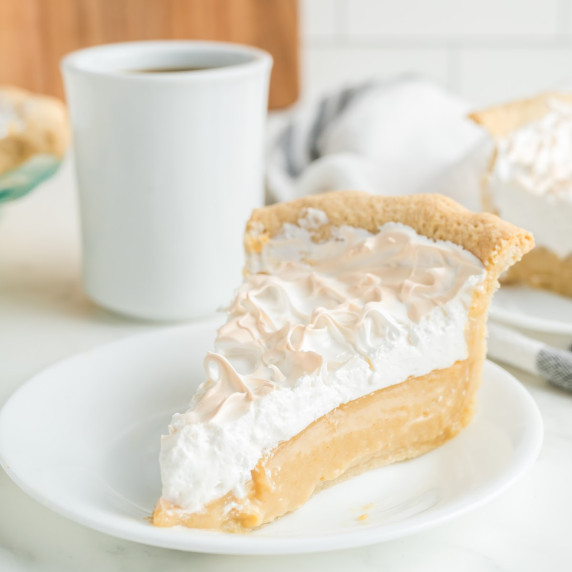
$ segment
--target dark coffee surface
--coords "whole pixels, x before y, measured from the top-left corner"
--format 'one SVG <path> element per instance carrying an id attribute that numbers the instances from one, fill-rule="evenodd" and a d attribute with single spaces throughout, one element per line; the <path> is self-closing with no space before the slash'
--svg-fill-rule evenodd
<path id="1" fill-rule="evenodd" d="M 202 67 L 196 66 L 198 67 L 172 67 L 150 68 L 142 69 L 128 70 L 132 73 L 150 74 L 171 73 L 184 73 L 198 71 L 202 71 L 212 69 L 216 69 L 223 66 L 206 66 Z"/>

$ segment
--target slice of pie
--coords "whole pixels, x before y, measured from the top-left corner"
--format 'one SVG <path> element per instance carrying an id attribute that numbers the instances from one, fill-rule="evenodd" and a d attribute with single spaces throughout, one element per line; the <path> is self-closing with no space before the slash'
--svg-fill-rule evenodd
<path id="1" fill-rule="evenodd" d="M 242 532 L 262 525 L 298 508 L 320 489 L 369 469 L 421 455 L 455 436 L 472 419 L 485 351 L 485 321 L 490 298 L 497 285 L 497 276 L 534 246 L 532 236 L 491 214 L 473 214 L 442 195 L 383 197 L 348 191 L 324 194 L 256 210 L 247 225 L 245 244 L 247 259 L 244 280 L 228 310 L 228 321 L 218 331 L 214 349 L 205 359 L 206 382 L 199 387 L 187 412 L 174 415 L 168 435 L 163 437 L 160 458 L 163 490 L 152 519 L 157 526 L 179 525 Z"/>
<path id="2" fill-rule="evenodd" d="M 470 117 L 488 131 L 495 143 L 495 151 L 483 181 L 483 204 L 484 208 L 519 226 L 529 229 L 534 235 L 537 247 L 512 268 L 502 280 L 508 282 L 523 282 L 535 287 L 547 289 L 572 297 L 572 93 L 548 93 L 533 98 L 514 102 L 473 113 Z"/>
<path id="3" fill-rule="evenodd" d="M 67 115 L 64 104 L 57 99 L 49 96 L 34 94 L 18 88 L 5 86 L 0 88 L 0 174 L 17 167 L 35 155 L 44 154 L 59 158 L 63 157 L 68 144 L 69 136 L 67 121 Z"/>

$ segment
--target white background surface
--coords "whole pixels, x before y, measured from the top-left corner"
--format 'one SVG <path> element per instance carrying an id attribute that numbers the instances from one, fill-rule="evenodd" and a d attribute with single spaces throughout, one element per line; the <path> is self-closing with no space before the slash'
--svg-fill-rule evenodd
<path id="1" fill-rule="evenodd" d="M 325 554 L 281 557 L 238 557 L 199 555 L 153 548 L 119 540 L 74 524 L 42 507 L 19 490 L 4 473 L 0 472 L 0 566 L 2 572 L 151 571 L 231 571 L 349 570 L 354 571 L 381 570 L 385 572 L 420 569 L 427 571 L 565 571 L 571 569 L 572 558 L 569 543 L 572 508 L 572 395 L 549 387 L 542 380 L 510 370 L 518 375 L 539 405 L 545 423 L 545 442 L 539 460 L 529 473 L 507 492 L 484 507 L 436 529 L 407 538 L 363 548 Z M 23 381 L 42 368 L 62 358 L 112 340 L 161 326 L 129 321 L 100 310 L 87 300 L 81 290 L 79 278 L 79 251 L 76 210 L 68 165 L 57 178 L 25 199 L 2 208 L 0 215 L 0 406 Z M 564 347 L 570 340 L 551 336 L 550 340 Z"/>
<path id="2" fill-rule="evenodd" d="M 417 72 L 425 74 L 443 83 L 477 105 L 496 103 L 512 98 L 531 94 L 572 80 L 572 2 L 566 0 L 301 0 L 304 77 L 305 94 L 314 95 L 343 81 L 357 81 L 371 76 L 386 77 L 399 73 Z"/>

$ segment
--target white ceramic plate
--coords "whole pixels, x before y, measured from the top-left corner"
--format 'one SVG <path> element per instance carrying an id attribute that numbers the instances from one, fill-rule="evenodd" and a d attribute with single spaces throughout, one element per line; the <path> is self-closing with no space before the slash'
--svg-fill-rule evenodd
<path id="1" fill-rule="evenodd" d="M 323 551 L 369 544 L 407 535 L 442 522 L 485 502 L 506 488 L 535 461 L 542 442 L 542 422 L 532 398 L 512 376 L 490 362 L 485 365 L 478 415 L 468 428 L 449 443 L 417 459 L 375 470 L 319 493 L 301 509 L 247 536 L 179 528 L 161 529 L 153 527 L 147 519 L 160 492 L 158 463 L 159 435 L 164 432 L 173 411 L 184 409 L 195 386 L 202 380 L 202 358 L 214 337 L 215 323 L 209 322 L 159 331 L 119 341 L 59 363 L 34 377 L 12 396 L 0 414 L 0 461 L 11 478 L 32 497 L 66 517 L 105 533 L 146 544 L 191 551 L 237 554 L 272 554 Z"/>
<path id="2" fill-rule="evenodd" d="M 572 299 L 546 291 L 535 289 L 521 285 L 507 285 L 501 287 L 494 295 L 490 311 L 490 315 L 497 320 L 515 326 L 537 331 L 572 335 Z"/>

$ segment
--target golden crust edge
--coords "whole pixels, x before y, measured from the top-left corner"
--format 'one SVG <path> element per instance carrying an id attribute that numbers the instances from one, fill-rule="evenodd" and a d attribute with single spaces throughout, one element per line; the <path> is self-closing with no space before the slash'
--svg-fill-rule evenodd
<path id="1" fill-rule="evenodd" d="M 528 123 L 542 119 L 548 111 L 548 100 L 553 99 L 572 105 L 572 93 L 560 92 L 546 92 L 533 97 L 517 100 L 475 111 L 468 115 L 469 119 L 486 129 L 494 139 L 499 139 L 504 137 Z"/>
<path id="2" fill-rule="evenodd" d="M 311 196 L 254 210 L 247 224 L 244 243 L 246 252 L 259 252 L 270 238 L 276 235 L 285 223 L 296 224 L 302 211 L 308 208 L 323 210 L 331 222 L 317 231 L 327 237 L 330 225 L 338 226 L 345 225 L 363 228 L 375 233 L 379 226 L 388 222 L 398 222 L 411 227 L 418 233 L 431 239 L 449 241 L 459 245 L 473 254 L 482 262 L 487 271 L 498 275 L 521 258 L 534 247 L 534 239 L 530 233 L 511 224 L 490 213 L 473 213 L 449 198 L 438 194 L 423 194 L 391 197 L 368 194 L 364 192 L 347 190 L 330 192 Z"/>

